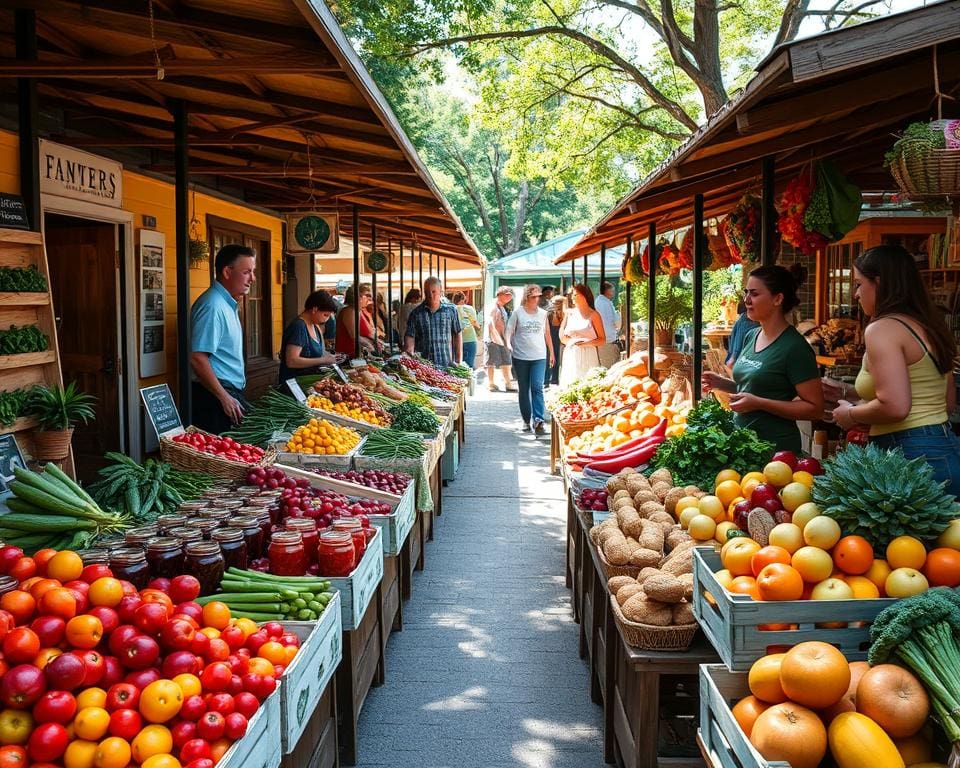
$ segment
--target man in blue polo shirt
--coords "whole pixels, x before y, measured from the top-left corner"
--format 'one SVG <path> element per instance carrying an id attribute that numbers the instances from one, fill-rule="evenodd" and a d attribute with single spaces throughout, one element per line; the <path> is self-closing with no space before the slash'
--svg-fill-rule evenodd
<path id="1" fill-rule="evenodd" d="M 192 391 L 193 424 L 202 430 L 219 434 L 240 423 L 248 406 L 243 394 L 246 382 L 243 348 L 243 332 L 238 313 L 238 300 L 248 293 L 255 278 L 256 258 L 251 248 L 232 243 L 220 249 L 215 258 L 216 281 L 194 302 L 191 311 L 191 365 L 194 376 Z"/>
<path id="2" fill-rule="evenodd" d="M 411 311 L 406 324 L 404 342 L 405 351 L 412 354 L 414 351 L 441 369 L 462 361 L 462 330 L 457 311 L 452 304 L 442 303 L 443 289 L 441 281 L 436 277 L 430 277 L 424 281 L 423 291 L 424 301 Z"/>

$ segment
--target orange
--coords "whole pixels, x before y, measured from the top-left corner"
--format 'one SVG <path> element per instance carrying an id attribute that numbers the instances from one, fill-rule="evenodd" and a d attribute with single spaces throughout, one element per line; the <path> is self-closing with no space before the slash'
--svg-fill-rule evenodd
<path id="1" fill-rule="evenodd" d="M 194 695 L 198 695 L 202 693 L 202 686 L 199 678 L 192 674 L 186 673 L 182 673 L 173 677 L 173 682 L 179 686 L 183 694 L 184 698 Z"/>
<path id="2" fill-rule="evenodd" d="M 235 625 L 243 631 L 245 639 L 258 630 L 258 626 L 253 620 L 245 618 L 240 618 L 235 620 Z"/>
<path id="3" fill-rule="evenodd" d="M 757 699 L 768 704 L 784 703 L 787 699 L 780 682 L 780 670 L 782 661 L 786 654 L 779 653 L 765 656 L 760 658 L 752 665 L 748 675 L 748 683 L 750 691 Z"/>
<path id="4" fill-rule="evenodd" d="M 257 655 L 269 661 L 274 664 L 281 664 L 285 663 L 286 655 L 285 647 L 281 643 L 274 641 L 268 641 L 259 648 Z"/>
<path id="5" fill-rule="evenodd" d="M 752 556 L 762 548 L 756 541 L 745 537 L 736 537 L 728 541 L 721 549 L 721 560 L 724 568 L 730 571 L 731 575 L 738 576 L 752 574 L 750 565 Z"/>
<path id="6" fill-rule="evenodd" d="M 859 575 L 867 573 L 873 563 L 874 553 L 872 545 L 864 537 L 853 535 L 843 537 L 838 541 L 833 550 L 833 559 L 837 567 L 846 574 Z"/>
<path id="7" fill-rule="evenodd" d="M 114 607 L 119 604 L 123 596 L 123 587 L 120 580 L 110 577 L 103 577 L 96 580 L 92 583 L 88 592 L 88 598 L 91 605 L 96 606 Z"/>
<path id="8" fill-rule="evenodd" d="M 64 583 L 79 578 L 83 570 L 83 561 L 77 553 L 70 550 L 63 550 L 51 557 L 47 563 L 47 573 L 50 578 L 57 579 Z"/>
<path id="9" fill-rule="evenodd" d="M 926 549 L 921 541 L 912 536 L 904 535 L 894 538 L 888 545 L 886 551 L 886 559 L 891 569 L 904 568 L 912 568 L 918 570 L 922 568 L 926 559 Z"/>
<path id="10" fill-rule="evenodd" d="M 851 677 L 849 664 L 842 652 L 832 645 L 818 641 L 808 641 L 796 645 L 785 654 L 780 666 L 780 681 L 783 691 L 790 700 L 813 709 L 821 709 L 835 704 L 847 691 Z"/>
<path id="11" fill-rule="evenodd" d="M 754 723 L 759 715 L 771 705 L 764 702 L 752 695 L 742 698 L 732 707 L 732 713 L 743 731 L 749 737 Z"/>
<path id="12" fill-rule="evenodd" d="M 296 656 L 299 650 L 296 646 L 285 646 L 285 661 L 281 662 L 286 666 L 292 663 Z"/>
<path id="13" fill-rule="evenodd" d="M 859 599 L 871 599 L 880 597 L 880 591 L 875 583 L 865 576 L 850 576 L 846 578 L 846 582 L 852 590 L 854 598 Z"/>
<path id="14" fill-rule="evenodd" d="M 171 754 L 158 754 L 148 758 L 142 762 L 140 768 L 181 768 L 181 762 Z"/>
<path id="15" fill-rule="evenodd" d="M 951 548 L 942 547 L 933 550 L 928 554 L 923 568 L 923 572 L 932 587 L 938 586 L 957 587 L 960 583 L 960 552 Z"/>
<path id="16" fill-rule="evenodd" d="M 96 706 L 88 706 L 78 711 L 73 723 L 74 733 L 78 738 L 92 741 L 96 741 L 106 736 L 110 723 L 110 714 L 106 709 Z"/>
<path id="17" fill-rule="evenodd" d="M 813 475 L 805 471 L 795 471 L 793 474 L 793 482 L 798 482 L 804 485 L 809 489 L 812 489 L 813 485 Z"/>
<path id="18" fill-rule="evenodd" d="M 14 590 L 5 594 L 0 597 L 0 608 L 9 612 L 14 618 L 18 624 L 26 623 L 34 614 L 36 607 L 36 601 L 30 592 L 22 590 Z"/>
<path id="19" fill-rule="evenodd" d="M 773 563 L 790 564 L 791 560 L 791 555 L 789 551 L 782 547 L 774 545 L 769 545 L 761 548 L 752 556 L 750 563 L 751 570 L 755 578 L 768 565 Z"/>
<path id="20" fill-rule="evenodd" d="M 105 708 L 107 696 L 105 689 L 97 687 L 92 687 L 83 690 L 76 695 L 76 700 L 78 711 L 90 707 Z"/>
<path id="21" fill-rule="evenodd" d="M 273 663 L 264 658 L 258 656 L 250 658 L 248 665 L 248 669 L 250 673 L 265 675 L 274 675 L 275 671 Z"/>
<path id="22" fill-rule="evenodd" d="M 159 679 L 147 685 L 142 691 L 139 703 L 139 710 L 145 721 L 152 723 L 165 723 L 175 717 L 182 707 L 184 696 L 179 686 L 171 680 L 165 679 Z"/>
<path id="23" fill-rule="evenodd" d="M 95 755 L 94 768 L 126 768 L 131 761 L 131 748 L 127 741 L 119 737 L 108 737 L 99 743 Z"/>
<path id="24" fill-rule="evenodd" d="M 86 614 L 69 619 L 66 626 L 66 640 L 72 647 L 80 649 L 92 649 L 98 645 L 103 635 L 103 625 L 98 617 Z"/>
<path id="25" fill-rule="evenodd" d="M 132 756 L 136 762 L 141 763 L 155 755 L 168 754 L 173 748 L 173 742 L 170 730 L 164 726 L 154 724 L 145 726 L 132 741 Z"/>
<path id="26" fill-rule="evenodd" d="M 890 574 L 892 570 L 889 566 L 886 560 L 880 559 L 875 559 L 870 568 L 864 575 L 878 587 L 881 597 L 885 596 L 885 591 L 884 586 L 887 578 Z"/>
<path id="27" fill-rule="evenodd" d="M 770 601 L 789 600 L 797 600 L 801 598 L 804 588 L 804 582 L 799 572 L 790 565 L 778 562 L 774 562 L 764 567 L 760 572 L 757 578 L 757 588 L 761 599 Z"/>
<path id="28" fill-rule="evenodd" d="M 50 661 L 63 653 L 62 649 L 56 648 L 45 648 L 40 650 L 40 651 L 33 661 L 33 665 L 43 670 Z"/>
<path id="29" fill-rule="evenodd" d="M 62 759 L 66 768 L 94 768 L 96 752 L 98 747 L 96 742 L 77 739 L 70 742 L 67 747 Z"/>
<path id="30" fill-rule="evenodd" d="M 752 597 L 756 600 L 761 600 L 760 594 L 758 590 L 756 579 L 751 576 L 737 576 L 731 582 L 727 588 L 729 592 L 748 595 Z"/>
<path id="31" fill-rule="evenodd" d="M 735 480 L 730 479 L 717 484 L 714 495 L 718 497 L 725 508 L 729 507 L 733 500 L 742 496 L 740 484 Z"/>
<path id="32" fill-rule="evenodd" d="M 203 624 L 208 627 L 212 627 L 221 630 L 228 626 L 231 618 L 229 606 L 219 601 L 213 601 L 203 606 Z"/>
<path id="33" fill-rule="evenodd" d="M 220 760 L 230 747 L 232 742 L 226 738 L 221 738 L 211 744 L 211 755 L 214 762 L 215 763 L 219 762 Z"/>
<path id="34" fill-rule="evenodd" d="M 38 602 L 47 591 L 53 589 L 62 587 L 62 583 L 58 580 L 50 578 L 42 578 L 32 583 L 29 588 L 31 594 Z"/>
<path id="35" fill-rule="evenodd" d="M 37 602 L 40 613 L 57 616 L 66 620 L 72 620 L 77 614 L 77 599 L 71 590 L 61 587 L 55 587 L 44 592 Z"/>
<path id="36" fill-rule="evenodd" d="M 735 469 L 724 469 L 718 473 L 715 479 L 715 487 L 726 481 L 734 481 L 738 483 L 741 481 L 741 475 Z"/>

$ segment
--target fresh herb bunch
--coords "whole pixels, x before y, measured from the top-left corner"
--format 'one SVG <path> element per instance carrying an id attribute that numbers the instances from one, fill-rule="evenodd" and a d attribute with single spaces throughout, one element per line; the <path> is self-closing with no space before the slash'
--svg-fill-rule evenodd
<path id="1" fill-rule="evenodd" d="M 0 331 L 0 354 L 7 355 L 47 351 L 49 344 L 49 338 L 40 329 L 37 325 L 21 326 L 11 325 L 8 330 Z"/>
<path id="2" fill-rule="evenodd" d="M 431 434 L 435 434 L 440 426 L 439 420 L 434 412 L 425 407 L 412 403 L 409 399 L 389 407 L 389 412 L 393 417 L 393 428 L 398 431 L 405 432 L 415 432 Z"/>
<path id="3" fill-rule="evenodd" d="M 885 450 L 873 445 L 862 446 L 849 445 L 824 465 L 824 474 L 815 478 L 812 496 L 824 514 L 835 519 L 845 534 L 860 535 L 869 540 L 875 549 L 884 549 L 892 539 L 902 535 L 911 535 L 920 539 L 933 540 L 960 514 L 960 505 L 945 489 L 946 483 L 939 483 L 934 479 L 933 470 L 923 457 L 907 460 L 900 449 Z"/>
<path id="4" fill-rule="evenodd" d="M 29 388 L 0 392 L 0 426 L 7 427 L 11 426 L 21 416 L 26 415 L 28 403 L 32 393 L 33 387 Z"/>
<path id="5" fill-rule="evenodd" d="M 48 284 L 46 278 L 32 265 L 25 268 L 15 267 L 6 267 L 0 268 L 0 292 L 47 292 Z"/>
<path id="6" fill-rule="evenodd" d="M 432 404 L 430 398 L 425 393 L 419 392 L 412 392 L 408 395 L 407 402 L 408 402 L 427 408 L 432 408 Z"/>
<path id="7" fill-rule="evenodd" d="M 946 137 L 944 131 L 929 123 L 916 122 L 907 126 L 902 135 L 884 157 L 884 167 L 889 167 L 902 156 L 907 157 L 923 157 L 931 150 L 946 148 Z"/>
<path id="8" fill-rule="evenodd" d="M 723 469 L 731 468 L 743 474 L 763 466 L 769 461 L 775 449 L 774 444 L 761 440 L 753 430 L 735 427 L 732 414 L 724 410 L 714 398 L 704 398 L 688 415 L 686 432 L 670 439 L 660 445 L 651 462 L 651 470 L 666 468 L 670 470 L 677 485 L 694 485 L 703 490 L 712 490 L 716 475 Z"/>
<path id="9" fill-rule="evenodd" d="M 311 410 L 293 398 L 270 388 L 266 394 L 252 404 L 242 423 L 223 435 L 241 442 L 265 448 L 272 442 L 275 433 L 291 432 L 315 416 Z"/>
<path id="10" fill-rule="evenodd" d="M 472 375 L 471 369 L 463 363 L 459 363 L 449 366 L 445 369 L 447 373 L 459 379 L 465 380 L 469 381 Z"/>

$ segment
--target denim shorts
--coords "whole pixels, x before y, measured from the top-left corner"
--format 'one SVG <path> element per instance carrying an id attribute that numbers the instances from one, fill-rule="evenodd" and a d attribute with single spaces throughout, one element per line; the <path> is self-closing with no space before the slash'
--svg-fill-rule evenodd
<path id="1" fill-rule="evenodd" d="M 914 428 L 869 438 L 871 442 L 879 447 L 888 449 L 900 447 L 908 460 L 922 456 L 933 469 L 935 478 L 939 482 L 947 482 L 946 491 L 960 498 L 960 441 L 953 432 L 949 421 L 942 424 Z"/>

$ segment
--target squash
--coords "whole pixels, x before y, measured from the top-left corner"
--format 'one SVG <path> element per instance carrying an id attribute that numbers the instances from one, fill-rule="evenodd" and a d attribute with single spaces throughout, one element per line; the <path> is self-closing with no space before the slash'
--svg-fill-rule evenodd
<path id="1" fill-rule="evenodd" d="M 878 724 L 866 716 L 856 712 L 846 712 L 839 715 L 830 723 L 828 734 L 829 746 L 834 759 L 839 768 L 905 768 L 904 762 L 894 743 Z"/>
<path id="2" fill-rule="evenodd" d="M 927 721 L 930 710 L 929 698 L 923 685 L 908 669 L 892 664 L 881 664 L 870 669 L 862 677 L 857 688 L 856 699 L 858 711 L 872 719 L 894 739 L 908 737 L 918 732 Z"/>
<path id="3" fill-rule="evenodd" d="M 786 761 L 794 768 L 817 768 L 826 753 L 827 745 L 827 732 L 816 712 L 789 701 L 768 708 L 755 719 L 749 741 L 767 761 Z"/>

